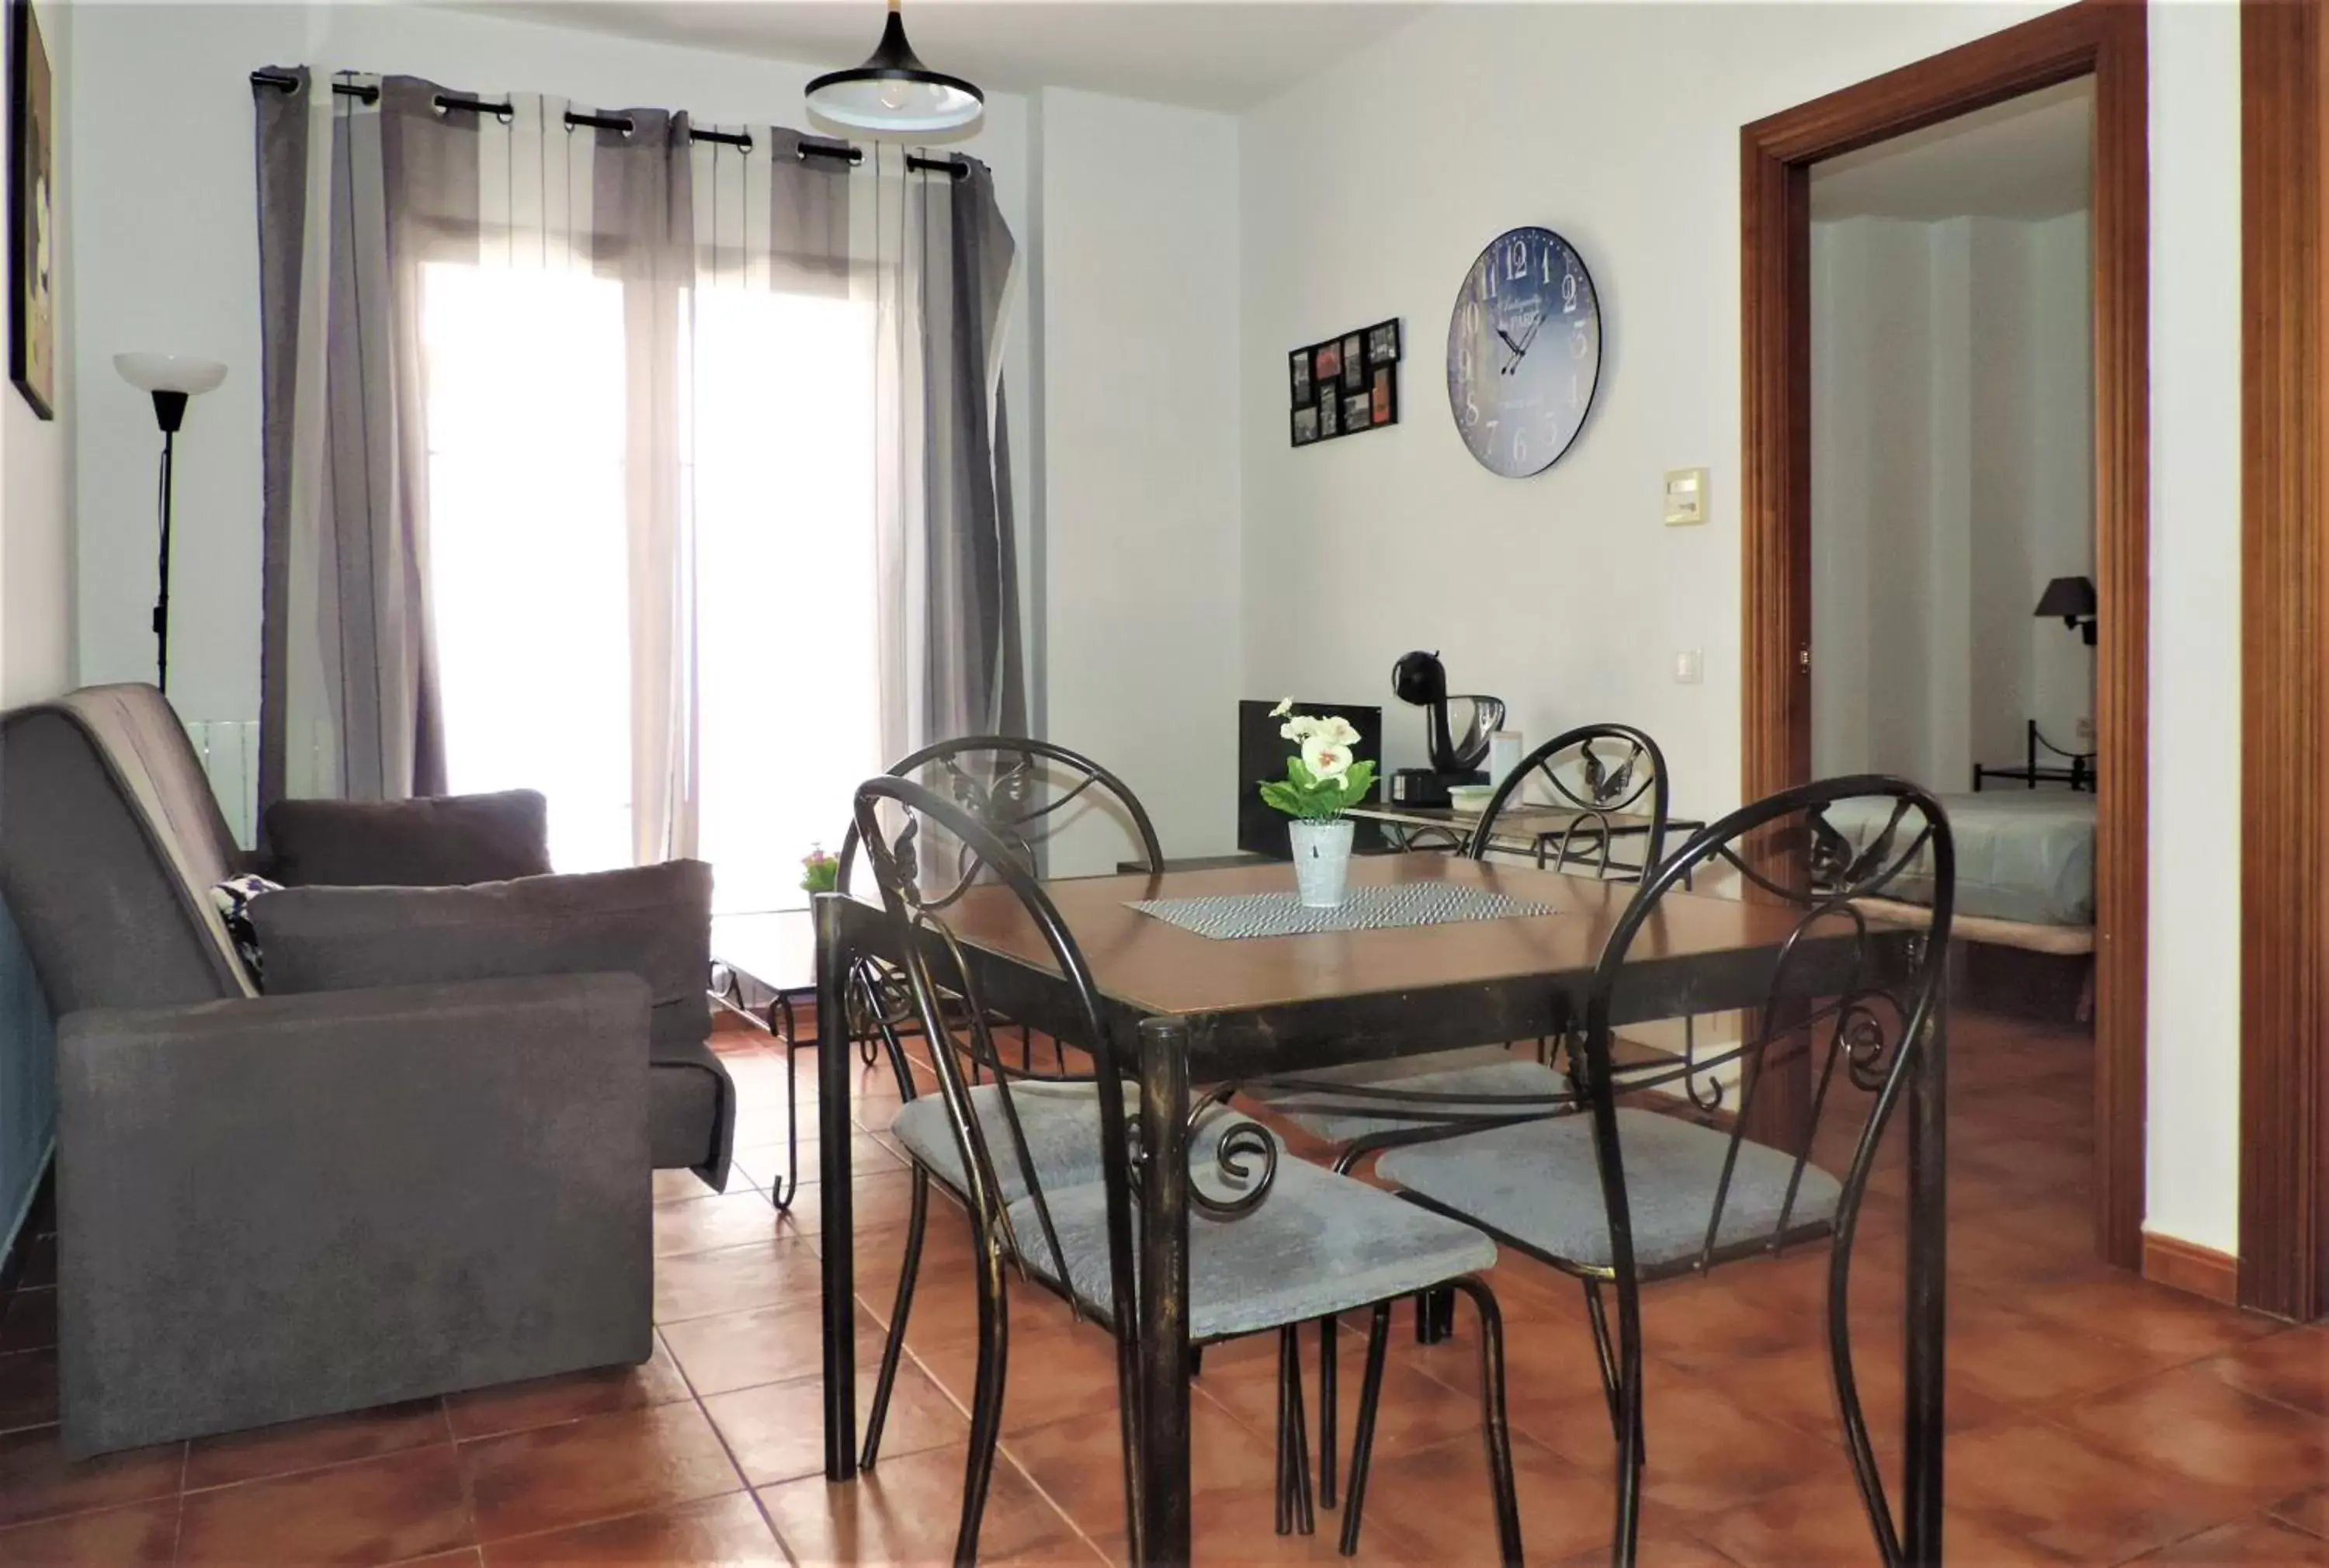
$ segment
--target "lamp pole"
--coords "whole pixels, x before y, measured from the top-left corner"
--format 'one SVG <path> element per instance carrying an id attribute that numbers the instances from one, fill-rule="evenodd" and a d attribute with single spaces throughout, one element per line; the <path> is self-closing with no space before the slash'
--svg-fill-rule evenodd
<path id="1" fill-rule="evenodd" d="M 226 365 L 213 361 L 165 353 L 129 352 L 114 355 L 115 367 L 125 380 L 150 394 L 163 441 L 159 475 L 157 589 L 151 622 L 156 643 L 156 685 L 167 690 L 169 609 L 173 535 L 174 437 L 182 427 L 190 397 L 215 389 L 225 377 Z"/>
<path id="2" fill-rule="evenodd" d="M 156 390 L 151 393 L 164 440 L 160 473 L 160 520 L 157 567 L 157 596 L 152 615 L 152 625 L 156 642 L 156 685 L 165 693 L 167 690 L 169 608 L 172 547 L 174 437 L 181 427 L 189 396 L 185 391 Z"/>

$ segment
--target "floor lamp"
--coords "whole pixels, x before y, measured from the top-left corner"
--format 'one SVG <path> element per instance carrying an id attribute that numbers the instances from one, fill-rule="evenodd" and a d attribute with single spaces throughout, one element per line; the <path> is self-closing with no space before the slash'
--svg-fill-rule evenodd
<path id="1" fill-rule="evenodd" d="M 226 366 L 217 361 L 183 355 L 129 352 L 114 355 L 114 366 L 126 381 L 150 393 L 163 439 L 159 484 L 159 540 L 157 570 L 157 597 L 151 620 L 156 641 L 157 686 L 165 691 L 168 662 L 168 616 L 172 539 L 173 446 L 190 398 L 215 389 L 225 377 Z"/>

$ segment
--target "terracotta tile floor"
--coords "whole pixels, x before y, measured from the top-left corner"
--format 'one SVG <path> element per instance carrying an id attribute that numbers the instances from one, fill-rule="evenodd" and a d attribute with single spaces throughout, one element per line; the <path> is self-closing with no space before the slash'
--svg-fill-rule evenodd
<path id="1" fill-rule="evenodd" d="M 682 1174 L 658 1178 L 658 1350 L 647 1365 L 68 1464 L 55 1448 L 53 1240 L 36 1242 L 0 1312 L 0 1563 L 942 1562 L 951 1545 L 974 1332 L 959 1219 L 940 1210 L 882 1463 L 859 1484 L 829 1488 L 819 1474 L 816 1187 L 779 1218 L 763 1193 L 782 1160 L 781 1059 L 740 1033 L 721 1036 L 741 1090 L 738 1188 L 715 1197 Z M 1964 1015 L 1955 1029 L 1947 1542 L 1957 1563 L 2329 1563 L 2329 1333 L 2250 1319 L 2097 1267 L 2086 1253 L 2090 1049 L 2082 1035 Z M 1873 1554 L 1836 1439 L 1820 1346 L 1821 1250 L 1655 1288 L 1645 1300 L 1649 1453 L 1644 1562 L 1679 1568 L 1869 1563 Z M 1008 1427 L 984 1542 L 995 1563 L 1095 1563 L 1122 1554 L 1112 1361 L 1105 1338 L 1029 1292 L 1014 1300 Z M 1530 1559 L 1542 1563 L 1606 1562 L 1612 1453 L 1577 1290 L 1529 1263 L 1496 1271 L 1510 1337 L 1510 1398 Z M 1493 1539 L 1476 1423 L 1475 1339 L 1418 1347 L 1403 1314 L 1390 1370 L 1362 1560 L 1406 1563 L 1489 1562 Z M 1325 1563 L 1334 1516 L 1309 1540 L 1271 1533 L 1273 1357 L 1258 1341 L 1209 1353 L 1194 1405 L 1198 1553 L 1204 1562 Z M 1857 1270 L 1853 1310 L 1866 1394 L 1887 1466 L 1897 1451 L 1900 1235 L 1897 1161 L 1881 1174 Z M 895 1104 L 882 1075 L 863 1075 L 853 1155 L 860 1177 L 862 1364 L 870 1367 L 896 1270 L 907 1178 L 880 1131 Z M 1344 1400 L 1355 1396 L 1363 1332 L 1345 1331 Z"/>

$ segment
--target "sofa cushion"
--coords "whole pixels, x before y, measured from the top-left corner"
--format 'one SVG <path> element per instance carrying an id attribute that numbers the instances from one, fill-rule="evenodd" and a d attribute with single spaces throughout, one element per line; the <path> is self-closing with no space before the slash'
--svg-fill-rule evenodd
<path id="1" fill-rule="evenodd" d="M 693 1169 L 714 1188 L 725 1189 L 732 1132 L 732 1084 L 728 1073 L 707 1045 L 701 1041 L 658 1042 L 650 1052 L 648 1131 L 653 1163 L 657 1169 Z"/>
<path id="2" fill-rule="evenodd" d="M 552 869 L 546 849 L 546 798 L 537 791 L 516 791 L 397 801 L 286 800 L 269 807 L 264 822 L 268 875 L 288 886 L 441 887 L 501 881 L 547 874 Z"/>
<path id="3" fill-rule="evenodd" d="M 0 887 L 24 937 L 51 1009 L 60 1015 L 89 1007 L 170 1005 L 250 995 L 250 987 L 207 890 L 245 869 L 193 748 L 165 698 L 150 685 L 93 687 L 0 718 Z"/>
<path id="4" fill-rule="evenodd" d="M 678 860 L 654 866 L 582 875 L 538 877 L 467 887 L 289 887 L 250 904 L 270 994 L 356 989 L 370 986 L 580 972 L 630 972 L 646 980 L 652 994 L 651 1035 L 657 1046 L 702 1040 L 708 1033 L 710 867 L 700 861 Z"/>

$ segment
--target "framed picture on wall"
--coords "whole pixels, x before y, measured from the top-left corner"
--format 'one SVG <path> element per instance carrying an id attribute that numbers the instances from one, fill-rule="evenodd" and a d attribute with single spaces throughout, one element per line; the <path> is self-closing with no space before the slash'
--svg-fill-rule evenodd
<path id="1" fill-rule="evenodd" d="M 1309 446 L 1349 435 L 1399 423 L 1398 368 L 1402 353 L 1400 322 L 1394 318 L 1289 352 L 1290 446 Z"/>
<path id="2" fill-rule="evenodd" d="M 7 0 L 6 32 L 10 153 L 7 171 L 8 245 L 11 298 L 9 315 L 9 361 L 11 380 L 42 419 L 52 418 L 55 379 L 54 210 L 55 127 L 51 69 L 30 0 Z"/>

